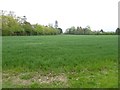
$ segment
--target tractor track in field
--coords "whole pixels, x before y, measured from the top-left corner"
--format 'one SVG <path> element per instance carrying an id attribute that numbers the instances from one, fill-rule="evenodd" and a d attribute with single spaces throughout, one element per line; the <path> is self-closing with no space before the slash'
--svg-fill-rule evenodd
<path id="1" fill-rule="evenodd" d="M 67 78 L 65 74 L 64 73 L 58 74 L 60 75 L 55 75 L 51 73 L 46 74 L 42 74 L 37 72 L 33 73 L 25 73 L 15 74 L 3 73 L 2 76 L 3 82 L 5 82 L 9 81 L 15 85 L 29 85 L 33 83 L 43 84 L 47 84 L 55 82 L 60 82 L 64 84 L 68 83 L 67 82 Z"/>

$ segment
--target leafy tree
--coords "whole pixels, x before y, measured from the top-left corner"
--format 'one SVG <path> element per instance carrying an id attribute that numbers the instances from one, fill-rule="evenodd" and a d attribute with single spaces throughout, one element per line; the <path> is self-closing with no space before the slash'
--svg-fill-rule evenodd
<path id="1" fill-rule="evenodd" d="M 76 33 L 75 34 L 83 35 L 84 33 L 83 29 L 81 28 L 83 27 L 77 27 Z"/>
<path id="2" fill-rule="evenodd" d="M 22 26 L 24 30 L 26 35 L 32 35 L 33 30 L 32 26 L 29 22 L 25 21 L 22 25 Z"/>
<path id="3" fill-rule="evenodd" d="M 15 19 L 11 16 L 4 16 L 3 14 L 2 19 L 2 34 L 5 35 L 14 35 L 15 33 L 14 32 L 22 31 L 23 30 L 19 23 L 18 23 L 16 19 Z"/>
<path id="4" fill-rule="evenodd" d="M 36 24 L 32 26 L 34 27 L 33 32 L 35 35 L 43 35 L 43 29 L 44 27 L 42 25 Z"/>
<path id="5" fill-rule="evenodd" d="M 88 34 L 86 35 L 91 34 L 91 30 L 90 26 L 85 26 L 87 27 L 83 28 L 84 34 Z"/>
<path id="6" fill-rule="evenodd" d="M 59 28 L 58 29 L 60 33 L 60 34 L 64 32 L 61 30 L 63 29 Z"/>
<path id="7" fill-rule="evenodd" d="M 10 16 L 14 18 L 16 16 L 13 11 L 9 11 L 8 16 Z"/>
<path id="8" fill-rule="evenodd" d="M 103 33 L 104 32 L 102 28 L 101 30 L 99 31 Z"/>
<path id="9" fill-rule="evenodd" d="M 70 29 L 69 27 L 69 34 L 74 34 L 75 30 L 76 30 L 74 26 L 73 25 Z"/>
<path id="10" fill-rule="evenodd" d="M 92 32 L 90 26 L 86 26 L 85 28 L 79 27 L 75 28 L 73 25 L 71 28 L 66 29 L 66 32 L 64 33 L 75 34 L 80 35 L 91 34 Z"/>
<path id="11" fill-rule="evenodd" d="M 117 28 L 116 30 L 116 34 L 119 35 L 120 35 L 120 28 Z"/>

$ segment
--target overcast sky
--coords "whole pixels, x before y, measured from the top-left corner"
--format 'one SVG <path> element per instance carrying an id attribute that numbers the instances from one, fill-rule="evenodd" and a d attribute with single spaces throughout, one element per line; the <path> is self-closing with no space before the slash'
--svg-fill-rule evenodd
<path id="1" fill-rule="evenodd" d="M 27 21 L 31 22 L 33 24 L 38 23 L 43 25 L 47 25 L 52 22 L 53 26 L 56 19 L 58 22 L 59 27 L 61 27 L 65 32 L 65 29 L 70 27 L 73 26 L 77 27 L 78 26 L 85 27 L 88 25 L 90 26 L 92 30 L 98 30 L 102 29 L 106 31 L 115 31 L 115 30 L 118 26 L 118 1 L 120 1 L 120 0 L 0 0 L 0 8 L 1 10 L 14 11 L 17 16 L 25 16 L 27 17 Z"/>

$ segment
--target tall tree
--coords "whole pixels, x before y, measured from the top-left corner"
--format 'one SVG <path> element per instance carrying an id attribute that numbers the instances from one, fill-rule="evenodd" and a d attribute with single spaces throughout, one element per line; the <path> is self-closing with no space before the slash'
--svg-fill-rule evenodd
<path id="1" fill-rule="evenodd" d="M 63 33 L 62 29 L 60 28 L 57 29 L 60 31 L 60 34 Z"/>
<path id="2" fill-rule="evenodd" d="M 5 35 L 14 35 L 15 33 L 13 32 L 17 32 L 22 30 L 22 28 L 18 22 L 17 21 L 17 20 L 10 16 L 2 16 L 2 34 Z"/>
<path id="3" fill-rule="evenodd" d="M 32 25 L 28 22 L 26 21 L 22 24 L 24 25 L 22 25 L 26 35 L 32 35 L 33 30 Z"/>

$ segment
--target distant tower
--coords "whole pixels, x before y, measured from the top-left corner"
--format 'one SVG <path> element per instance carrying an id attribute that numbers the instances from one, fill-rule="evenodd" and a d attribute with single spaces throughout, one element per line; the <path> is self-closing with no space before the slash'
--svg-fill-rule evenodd
<path id="1" fill-rule="evenodd" d="M 53 27 L 58 28 L 58 21 L 56 20 L 55 22 L 55 26 Z"/>

